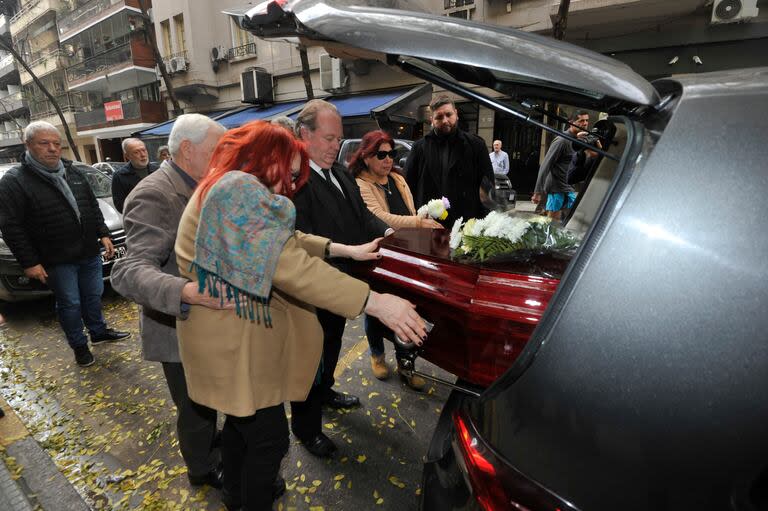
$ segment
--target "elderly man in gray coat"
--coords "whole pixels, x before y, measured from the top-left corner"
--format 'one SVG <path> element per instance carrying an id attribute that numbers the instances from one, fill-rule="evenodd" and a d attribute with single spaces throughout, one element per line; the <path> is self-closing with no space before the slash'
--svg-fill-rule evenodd
<path id="1" fill-rule="evenodd" d="M 159 169 L 141 181 L 127 197 L 124 209 L 124 224 L 127 237 L 127 255 L 114 266 L 111 277 L 112 288 L 141 306 L 140 325 L 144 360 L 161 362 L 171 396 L 178 410 L 177 429 L 180 450 L 188 469 L 188 479 L 193 486 L 206 485 L 221 488 L 221 473 L 218 453 L 213 444 L 216 432 L 216 411 L 193 403 L 189 398 L 176 335 L 176 318 L 185 318 L 191 303 L 221 309 L 221 299 L 198 293 L 198 285 L 179 276 L 174 248 L 177 230 L 182 213 L 198 182 L 206 172 L 208 162 L 225 128 L 201 114 L 187 114 L 176 118 L 168 143 L 172 159 L 163 162 Z"/>

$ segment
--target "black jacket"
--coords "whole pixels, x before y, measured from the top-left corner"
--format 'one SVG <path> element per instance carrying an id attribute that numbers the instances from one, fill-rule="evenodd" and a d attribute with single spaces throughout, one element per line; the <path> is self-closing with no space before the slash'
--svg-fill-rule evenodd
<path id="1" fill-rule="evenodd" d="M 76 200 L 80 214 L 79 219 L 65 196 L 55 185 L 38 174 L 34 169 L 23 163 L 10 169 L 0 181 L 0 231 L 4 240 L 22 268 L 29 268 L 38 264 L 49 265 L 72 263 L 90 256 L 98 255 L 100 251 L 99 239 L 110 235 L 99 207 L 98 202 L 85 175 L 67 160 L 63 160 L 67 182 Z"/>
<path id="2" fill-rule="evenodd" d="M 141 178 L 136 172 L 131 162 L 128 163 L 116 171 L 112 179 L 112 197 L 115 208 L 122 214 L 124 203 L 127 197 L 139 182 Z M 158 164 L 151 162 L 148 165 L 148 174 L 150 174 L 159 168 Z"/>
<path id="3" fill-rule="evenodd" d="M 450 228 L 457 218 L 463 217 L 465 221 L 471 218 L 482 218 L 489 212 L 481 203 L 479 192 L 481 187 L 488 193 L 493 187 L 494 180 L 492 166 L 485 143 L 481 137 L 458 130 L 456 134 L 448 139 L 441 139 L 431 131 L 423 138 L 415 142 L 407 160 L 405 169 L 406 179 L 414 198 L 414 202 L 417 209 L 432 199 L 439 199 L 444 196 L 448 198 L 451 205 L 448 218 L 442 223 Z M 441 144 L 451 144 L 447 175 L 443 175 L 440 159 Z"/>
<path id="4" fill-rule="evenodd" d="M 372 214 L 363 201 L 358 186 L 342 165 L 334 164 L 332 172 L 341 185 L 348 202 L 345 206 L 341 201 L 340 197 L 333 192 L 322 177 L 314 170 L 310 169 L 310 180 L 293 196 L 297 214 L 296 229 L 302 232 L 326 237 L 335 242 L 353 245 L 365 243 L 384 235 L 388 225 Z M 343 271 L 347 271 L 350 263 L 342 258 L 333 262 L 336 267 Z M 351 208 L 351 217 L 342 213 Z"/>

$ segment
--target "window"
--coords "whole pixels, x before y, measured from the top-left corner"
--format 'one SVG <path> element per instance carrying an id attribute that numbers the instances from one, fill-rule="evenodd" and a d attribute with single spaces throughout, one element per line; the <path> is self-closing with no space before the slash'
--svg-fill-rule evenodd
<path id="1" fill-rule="evenodd" d="M 175 34 L 176 35 L 177 51 L 174 53 L 179 53 L 186 50 L 185 38 L 184 23 L 183 14 L 179 14 L 173 17 Z"/>
<path id="2" fill-rule="evenodd" d="M 158 84 L 157 82 L 138 88 L 137 90 L 137 94 L 140 100 L 151 101 L 160 101 L 160 96 Z"/>
<path id="3" fill-rule="evenodd" d="M 162 46 L 162 50 L 164 55 L 169 55 L 173 53 L 173 49 L 171 39 L 170 23 L 169 20 L 165 20 L 160 23 L 161 30 Z"/>
<path id="4" fill-rule="evenodd" d="M 230 18 L 230 22 L 232 30 L 232 47 L 235 48 L 247 45 L 255 42 L 255 36 L 252 34 L 241 29 L 234 20 L 235 19 Z"/>

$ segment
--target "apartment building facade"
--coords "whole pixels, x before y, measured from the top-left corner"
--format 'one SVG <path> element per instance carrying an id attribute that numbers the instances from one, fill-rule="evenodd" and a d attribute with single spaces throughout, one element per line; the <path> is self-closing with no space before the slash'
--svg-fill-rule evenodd
<path id="1" fill-rule="evenodd" d="M 91 141 L 86 158 L 89 162 L 109 158 L 115 161 L 122 160 L 121 141 L 133 132 L 167 120 L 167 111 L 161 98 L 155 60 L 149 37 L 153 28 L 151 22 L 143 16 L 140 0 L 68 0 L 66 7 L 58 16 L 57 25 L 60 50 L 68 60 L 66 68 L 66 84 L 69 92 L 80 94 L 87 98 L 86 107 L 74 114 L 74 122 L 79 137 L 89 137 Z M 149 0 L 144 0 L 145 8 L 151 9 L 152 5 Z"/>
<path id="2" fill-rule="evenodd" d="M 15 162 L 23 151 L 22 130 L 29 122 L 29 110 L 25 99 L 22 94 L 20 78 L 16 62 L 11 53 L 0 50 L 0 162 Z M 0 36 L 6 44 L 11 44 L 10 19 L 19 8 L 12 1 L 3 6 L 6 10 L 0 16 Z"/>
<path id="3" fill-rule="evenodd" d="M 244 0 L 224 0 L 204 3 L 193 0 L 169 0 L 155 3 L 152 14 L 157 39 L 166 69 L 170 74 L 174 91 L 185 113 L 198 112 L 214 116 L 235 109 L 237 117 L 218 119 L 228 127 L 252 119 L 295 113 L 305 103 L 307 95 L 301 72 L 300 55 L 296 44 L 263 41 L 242 30 L 224 11 L 245 6 Z M 372 118 L 370 110 L 346 108 L 343 112 L 346 135 L 356 136 L 383 123 L 399 134 L 412 133 L 418 115 L 424 116 L 414 105 L 428 103 L 431 89 L 426 92 L 417 88 L 422 82 L 408 75 L 374 62 L 331 61 L 319 48 L 309 48 L 308 55 L 314 97 L 357 98 L 358 104 L 385 111 L 378 121 Z M 265 94 L 263 88 L 253 99 L 253 106 L 243 102 L 242 75 L 250 76 L 255 71 L 261 84 L 267 79 L 271 89 Z M 140 134 L 149 140 L 166 138 L 171 126 L 166 126 Z M 321 77 L 321 58 L 325 66 Z M 161 83 L 161 92 L 167 91 Z"/>
<path id="4" fill-rule="evenodd" d="M 84 108 L 88 99 L 81 94 L 67 91 L 65 68 L 68 62 L 66 57 L 59 51 L 56 23 L 57 13 L 62 7 L 59 0 L 22 0 L 18 11 L 10 20 L 10 29 L 14 47 L 32 71 L 56 99 L 63 113 L 65 122 L 74 129 L 74 113 Z M 19 66 L 20 85 L 29 108 L 29 117 L 30 121 L 45 120 L 63 131 L 63 125 L 52 104 L 33 80 L 31 75 Z M 75 130 L 71 129 L 76 143 L 81 149 L 89 142 L 85 137 L 75 137 Z M 74 154 L 65 138 L 63 152 L 64 157 L 72 158 Z"/>

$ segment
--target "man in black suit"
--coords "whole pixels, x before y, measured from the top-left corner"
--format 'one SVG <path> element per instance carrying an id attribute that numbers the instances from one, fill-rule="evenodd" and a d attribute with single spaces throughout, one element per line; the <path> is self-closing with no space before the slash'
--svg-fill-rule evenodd
<path id="1" fill-rule="evenodd" d="M 296 230 L 326 237 L 336 242 L 353 245 L 364 244 L 388 233 L 388 226 L 369 211 L 360 195 L 359 188 L 343 166 L 335 163 L 342 138 L 342 120 L 334 105 L 323 100 L 311 100 L 297 116 L 295 128 L 296 135 L 307 144 L 312 171 L 308 183 L 293 196 L 297 211 Z M 313 387 L 306 401 L 302 403 L 292 402 L 292 430 L 306 448 L 315 456 L 330 457 L 337 448 L 321 430 L 321 404 L 337 408 L 347 408 L 359 405 L 359 399 L 352 395 L 339 393 L 333 390 L 334 372 L 338 361 L 346 319 L 318 308 L 317 315 L 324 332 L 321 382 Z M 342 259 L 328 261 L 341 271 L 348 272 L 350 261 Z"/>

